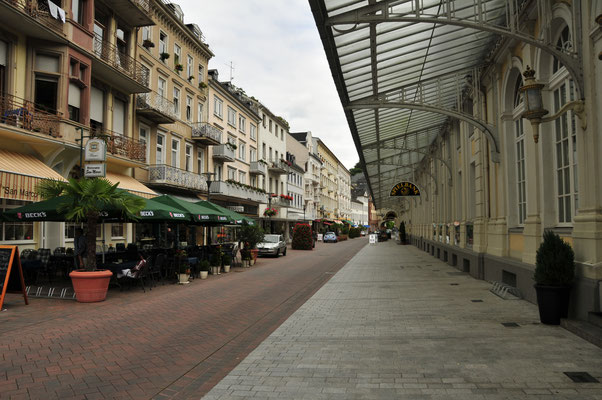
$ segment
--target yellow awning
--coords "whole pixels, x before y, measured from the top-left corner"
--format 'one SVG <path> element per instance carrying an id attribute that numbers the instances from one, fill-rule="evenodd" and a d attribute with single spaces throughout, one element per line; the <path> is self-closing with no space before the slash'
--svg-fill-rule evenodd
<path id="1" fill-rule="evenodd" d="M 51 168 L 35 157 L 30 155 L 12 152 L 0 149 L 0 198 L 30 201 L 40 201 L 36 188 L 39 182 L 44 179 L 49 179 L 65 181 L 63 177 Z"/>
<path id="2" fill-rule="evenodd" d="M 159 195 L 132 177 L 124 175 L 111 172 L 106 172 L 106 179 L 114 184 L 118 184 L 119 188 L 126 190 L 132 193 L 145 198 L 153 198 Z"/>

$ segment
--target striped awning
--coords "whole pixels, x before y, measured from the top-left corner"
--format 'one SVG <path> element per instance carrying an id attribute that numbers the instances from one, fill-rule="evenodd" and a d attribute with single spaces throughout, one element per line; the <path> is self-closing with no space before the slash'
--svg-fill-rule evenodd
<path id="1" fill-rule="evenodd" d="M 65 181 L 62 176 L 34 156 L 26 154 L 12 152 L 4 150 L 0 150 L 0 198 L 29 201 L 39 201 L 40 199 L 36 189 L 38 183 L 45 179 Z"/>
<path id="2" fill-rule="evenodd" d="M 118 184 L 119 188 L 129 191 L 129 192 L 145 198 L 153 198 L 159 195 L 158 194 L 141 183 L 134 178 L 129 176 L 112 172 L 106 172 L 106 179 L 114 184 Z"/>

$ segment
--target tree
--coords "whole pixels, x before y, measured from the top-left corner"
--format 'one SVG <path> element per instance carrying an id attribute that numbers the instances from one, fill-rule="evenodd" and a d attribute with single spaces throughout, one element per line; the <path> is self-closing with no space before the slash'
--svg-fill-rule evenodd
<path id="1" fill-rule="evenodd" d="M 145 207 L 146 203 L 145 199 L 131 194 L 123 190 L 117 188 L 117 184 L 114 185 L 104 178 L 96 178 L 70 179 L 66 182 L 46 180 L 38 185 L 38 192 L 43 199 L 49 199 L 61 196 L 65 199 L 58 207 L 59 212 L 64 212 L 67 220 L 86 223 L 87 231 L 86 235 L 87 249 L 87 270 L 96 270 L 96 227 L 103 211 L 109 209 L 115 209 L 121 211 L 123 219 L 136 220 L 136 214 Z"/>
<path id="2" fill-rule="evenodd" d="M 292 248 L 300 250 L 312 250 L 313 246 L 313 240 L 311 228 L 309 224 L 297 223 L 294 228 L 293 233 Z"/>
<path id="3" fill-rule="evenodd" d="M 350 173 L 352 177 L 353 176 L 360 173 L 363 173 L 363 170 L 361 166 L 361 162 L 358 161 L 353 168 L 350 169 Z"/>
<path id="4" fill-rule="evenodd" d="M 255 224 L 250 226 L 245 220 L 240 228 L 239 235 L 238 236 L 241 242 L 245 243 L 245 246 L 248 246 L 248 249 L 255 249 L 258 243 L 262 242 L 264 238 L 264 233 L 263 229 L 259 226 Z"/>

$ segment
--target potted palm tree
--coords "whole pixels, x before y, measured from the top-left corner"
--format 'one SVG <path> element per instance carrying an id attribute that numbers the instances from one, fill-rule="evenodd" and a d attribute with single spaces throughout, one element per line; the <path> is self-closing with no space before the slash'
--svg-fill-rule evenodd
<path id="1" fill-rule="evenodd" d="M 109 270 L 97 270 L 96 259 L 96 227 L 103 212 L 108 209 L 120 211 L 123 219 L 136 220 L 136 214 L 145 206 L 146 202 L 143 198 L 135 196 L 117 188 L 117 184 L 114 185 L 104 178 L 93 178 L 91 179 L 70 179 L 65 182 L 47 180 L 38 185 L 38 192 L 43 199 L 55 198 L 60 196 L 62 200 L 58 207 L 58 212 L 64 212 L 67 220 L 78 222 L 85 222 L 87 230 L 86 236 L 87 258 L 84 269 L 72 271 L 70 274 L 77 300 L 81 302 L 96 302 L 105 300 L 109 281 L 112 274 Z"/>
<path id="2" fill-rule="evenodd" d="M 231 258 L 230 254 L 224 254 L 223 259 L 224 272 L 227 273 L 230 271 L 231 264 L 232 260 L 232 256 Z"/>
<path id="3" fill-rule="evenodd" d="M 560 325 L 560 318 L 567 318 L 568 314 L 569 300 L 570 291 L 575 275 L 574 253 L 572 247 L 549 229 L 543 236 L 543 240 L 536 254 L 536 263 L 534 275 L 536 293 L 541 322 L 545 324 Z"/>

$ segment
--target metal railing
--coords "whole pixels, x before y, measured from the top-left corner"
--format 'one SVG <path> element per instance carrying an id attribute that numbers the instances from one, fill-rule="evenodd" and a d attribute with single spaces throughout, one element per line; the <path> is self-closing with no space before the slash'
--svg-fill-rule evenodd
<path id="1" fill-rule="evenodd" d="M 254 173 L 261 174 L 265 175 L 267 172 L 267 163 L 266 163 L 262 161 L 252 161 L 250 164 L 250 173 Z"/>
<path id="2" fill-rule="evenodd" d="M 213 156 L 214 158 L 235 160 L 234 159 L 236 158 L 236 154 L 234 149 L 233 149 L 229 146 L 225 144 L 221 144 L 221 145 L 213 147 Z"/>
<path id="3" fill-rule="evenodd" d="M 105 40 L 99 35 L 95 35 L 94 40 L 94 54 L 100 59 L 142 85 L 148 86 L 148 71 L 142 67 L 142 64 L 130 56 L 122 52 L 114 45 Z"/>
<path id="4" fill-rule="evenodd" d="M 91 129 L 91 136 L 99 137 L 105 139 L 107 146 L 107 151 L 111 154 L 144 163 L 146 160 L 146 144 L 143 142 L 103 128 L 104 129 Z"/>
<path id="5" fill-rule="evenodd" d="M 60 33 L 63 33 L 63 23 L 51 15 L 47 1 L 25 0 L 0 0 L 1 2 L 6 3 L 32 17 L 44 25 Z"/>
<path id="6" fill-rule="evenodd" d="M 175 120 L 179 119 L 178 118 L 174 111 L 174 103 L 171 101 L 155 92 L 150 92 L 144 93 L 137 94 L 136 103 L 136 107 L 139 109 L 152 109 L 160 112 L 166 115 Z"/>
<path id="7" fill-rule="evenodd" d="M 136 5 L 141 9 L 148 13 L 150 10 L 149 0 L 129 0 Z"/>
<path id="8" fill-rule="evenodd" d="M 192 138 L 199 138 L 206 137 L 214 140 L 221 144 L 222 135 L 222 131 L 217 128 L 211 124 L 204 122 L 200 122 L 191 124 L 190 125 L 192 129 Z"/>
<path id="9" fill-rule="evenodd" d="M 2 94 L 0 97 L 0 123 L 14 126 L 23 129 L 35 132 L 43 133 L 55 137 L 60 137 L 60 115 L 46 111 L 42 107 L 31 102 L 8 94 Z"/>
<path id="10" fill-rule="evenodd" d="M 210 189 L 212 194 L 220 194 L 226 196 L 239 198 L 246 199 L 260 203 L 267 203 L 267 195 L 257 190 L 252 189 L 248 187 L 224 181 L 213 181 Z"/>
<path id="11" fill-rule="evenodd" d="M 161 183 L 201 191 L 207 191 L 207 184 L 206 177 L 193 172 L 174 167 L 164 164 L 160 164 L 156 165 L 149 166 L 149 183 Z"/>

